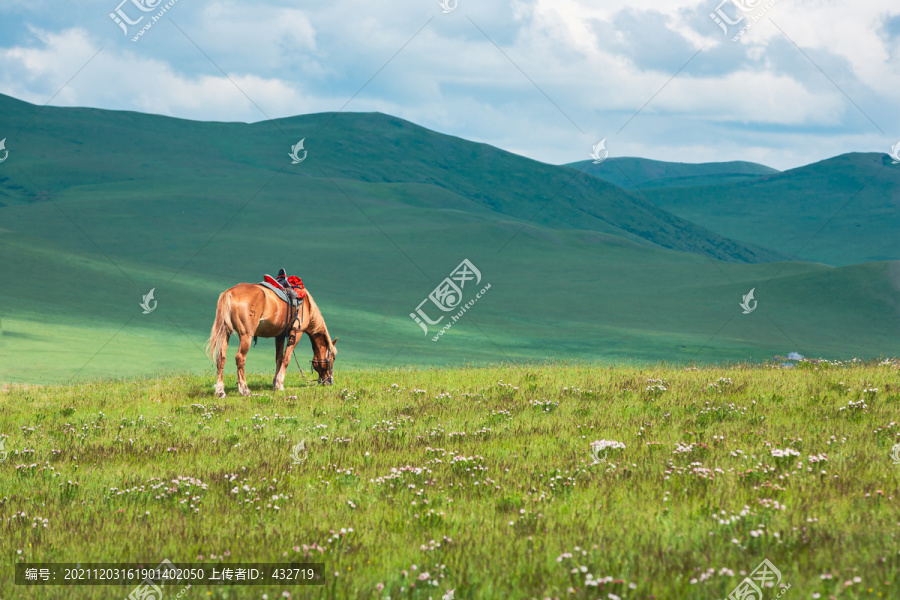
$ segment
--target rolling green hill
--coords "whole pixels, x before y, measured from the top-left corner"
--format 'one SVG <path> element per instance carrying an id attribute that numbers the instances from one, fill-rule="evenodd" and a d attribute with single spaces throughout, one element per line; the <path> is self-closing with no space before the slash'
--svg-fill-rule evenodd
<path id="1" fill-rule="evenodd" d="M 331 178 L 406 188 L 416 184 L 415 193 L 389 192 L 391 202 L 523 220 L 554 229 L 579 229 L 608 233 L 665 247 L 740 262 L 759 262 L 779 258 L 778 254 L 740 245 L 661 210 L 644 199 L 576 171 L 536 162 L 492 147 L 436 133 L 397 118 L 381 114 L 316 114 L 255 124 L 200 123 L 133 113 L 87 109 L 44 108 L 32 118 L 38 108 L 0 95 L 0 127 L 10 131 L 31 120 L 19 138 L 11 136 L 7 145 L 14 157 L 0 178 L 0 202 L 12 207 L 52 199 L 65 202 L 80 192 L 120 195 L 119 206 L 144 199 L 158 185 L 179 182 L 178 189 L 204 182 L 204 191 L 230 193 L 232 183 L 239 185 L 256 176 L 263 181 L 278 174 L 305 179 L 294 182 L 295 194 L 301 194 L 308 179 L 327 181 Z M 286 150 L 302 137 L 309 154 L 301 166 L 290 165 Z M 332 194 L 342 193 L 329 183 Z"/>
<path id="2" fill-rule="evenodd" d="M 689 169 L 681 169 L 682 179 L 652 179 L 629 173 L 640 188 L 640 195 L 660 207 L 727 237 L 758 247 L 768 248 L 788 256 L 838 266 L 868 262 L 900 259 L 900 244 L 896 238 L 900 227 L 900 165 L 892 165 L 888 155 L 877 153 L 851 153 L 783 172 L 775 172 L 742 180 L 729 176 L 708 180 L 709 165 L 680 165 L 696 168 L 697 174 L 691 177 Z M 621 184 L 615 177 L 589 170 L 602 178 Z M 722 163 L 723 171 L 729 169 L 732 163 Z M 683 184 L 688 181 L 695 182 L 691 187 Z M 613 159 L 596 166 L 602 167 Z"/>
<path id="3" fill-rule="evenodd" d="M 219 292 L 240 281 L 257 281 L 282 266 L 302 277 L 324 312 L 331 334 L 339 336 L 338 383 L 341 365 L 432 365 L 556 359 L 634 361 L 754 361 L 791 351 L 832 357 L 898 354 L 900 344 L 891 330 L 898 318 L 898 263 L 885 262 L 841 268 L 777 261 L 779 255 L 734 242 L 665 211 L 638 196 L 567 167 L 542 164 L 490 147 L 433 132 L 382 114 L 322 114 L 254 124 L 194 122 L 136 113 L 38 107 L 0 96 L 0 131 L 7 131 L 9 158 L 0 168 L 0 381 L 64 381 L 70 378 L 180 371 L 211 372 L 203 351 Z M 408 316 L 465 257 L 476 265 L 492 288 L 436 343 Z M 273 342 L 262 340 L 250 354 L 249 369 L 271 371 Z M 293 166 L 287 152 L 304 137 L 307 159 Z M 137 303 L 153 287 L 159 305 L 145 316 Z M 752 287 L 760 306 L 744 316 L 738 304 Z"/>
<path id="4" fill-rule="evenodd" d="M 612 157 L 598 164 L 590 160 L 568 164 L 600 179 L 629 190 L 645 188 L 691 187 L 705 185 L 744 182 L 779 173 L 776 169 L 752 162 L 736 161 L 716 163 L 682 163 L 666 162 L 642 158 L 624 157 Z"/>

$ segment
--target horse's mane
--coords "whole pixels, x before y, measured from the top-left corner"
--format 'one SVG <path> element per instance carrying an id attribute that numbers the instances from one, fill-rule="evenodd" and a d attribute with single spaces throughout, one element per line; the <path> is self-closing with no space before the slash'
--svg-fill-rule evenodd
<path id="1" fill-rule="evenodd" d="M 309 335 L 324 334 L 329 346 L 332 356 L 336 356 L 337 352 L 336 348 L 328 331 L 323 317 L 317 305 L 312 296 L 307 289 L 307 296 L 309 307 L 309 323 L 306 332 Z"/>

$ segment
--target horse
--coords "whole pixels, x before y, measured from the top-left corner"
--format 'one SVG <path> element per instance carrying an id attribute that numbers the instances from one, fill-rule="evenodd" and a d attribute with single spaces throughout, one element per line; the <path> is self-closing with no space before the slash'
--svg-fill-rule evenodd
<path id="1" fill-rule="evenodd" d="M 217 364 L 216 398 L 226 398 L 223 377 L 228 342 L 233 331 L 239 335 L 239 347 L 236 357 L 239 394 L 246 396 L 252 394 L 246 382 L 244 369 L 247 353 L 254 337 L 276 337 L 276 371 L 272 384 L 275 391 L 284 390 L 284 377 L 293 352 L 303 333 L 307 333 L 314 353 L 312 364 L 318 375 L 318 385 L 334 385 L 333 372 L 337 338 L 331 339 L 319 308 L 308 291 L 290 327 L 290 331 L 286 332 L 285 324 L 289 317 L 289 306 L 271 290 L 260 284 L 239 283 L 220 294 L 217 303 L 215 320 L 206 347 L 207 353 Z M 290 334 L 286 344 L 285 333 Z"/>

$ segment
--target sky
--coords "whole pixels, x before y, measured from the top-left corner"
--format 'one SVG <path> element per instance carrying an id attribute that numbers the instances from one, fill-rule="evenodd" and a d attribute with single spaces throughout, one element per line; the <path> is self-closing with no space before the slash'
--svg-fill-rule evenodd
<path id="1" fill-rule="evenodd" d="M 710 0 L 632 1 L 542 0 L 429 0 L 360 1 L 256 0 L 252 3 L 226 0 L 4 0 L 0 6 L 0 92 L 35 104 L 129 110 L 200 120 L 253 122 L 308 113 L 339 111 L 388 113 L 437 131 L 488 144 L 541 161 L 558 164 L 588 159 L 593 145 L 604 139 L 610 157 L 635 156 L 678 162 L 749 160 L 785 170 L 848 152 L 889 152 L 900 139 L 900 5 L 883 0 Z"/>

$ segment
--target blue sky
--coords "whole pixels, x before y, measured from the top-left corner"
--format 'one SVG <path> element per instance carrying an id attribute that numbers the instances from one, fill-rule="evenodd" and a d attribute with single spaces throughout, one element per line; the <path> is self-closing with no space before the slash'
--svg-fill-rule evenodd
<path id="1" fill-rule="evenodd" d="M 564 0 L 458 1 L 454 10 L 445 14 L 437 0 L 299 2 L 275 0 L 253 2 L 178 0 L 136 43 L 130 40 L 167 2 L 155 0 L 75 0 L 5 0 L 0 7 L 0 92 L 38 104 L 93 107 L 139 111 L 203 120 L 248 121 L 327 111 L 377 111 L 393 114 L 438 131 L 490 144 L 545 162 L 561 163 L 587 159 L 592 145 L 606 137 L 610 156 L 636 156 L 683 162 L 751 159 L 783 170 L 853 150 L 887 152 L 900 138 L 897 91 L 900 87 L 900 6 L 883 0 L 846 2 L 822 0 L 751 0 L 650 2 Z M 132 21 L 145 17 L 125 32 L 108 16 L 118 9 Z M 709 15 L 717 10 L 735 24 L 721 29 Z M 731 41 L 740 28 L 754 22 L 737 41 Z"/>

